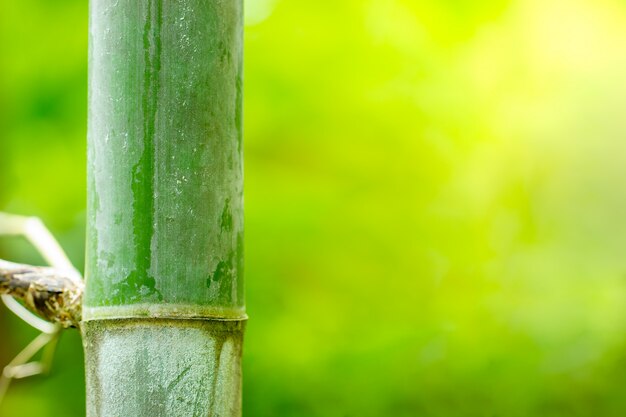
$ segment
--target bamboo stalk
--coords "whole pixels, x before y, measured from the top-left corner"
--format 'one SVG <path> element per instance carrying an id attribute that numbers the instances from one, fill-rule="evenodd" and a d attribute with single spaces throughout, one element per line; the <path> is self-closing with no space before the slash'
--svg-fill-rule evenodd
<path id="1" fill-rule="evenodd" d="M 242 117 L 242 0 L 90 0 L 88 172 L 88 218 L 86 284 L 82 328 L 86 356 L 88 416 L 216 416 L 241 416 L 241 348 L 245 313 L 243 296 Z"/>

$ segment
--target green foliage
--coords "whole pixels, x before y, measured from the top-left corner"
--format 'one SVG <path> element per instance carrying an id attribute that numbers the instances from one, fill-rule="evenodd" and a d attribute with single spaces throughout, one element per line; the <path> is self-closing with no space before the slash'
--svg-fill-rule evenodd
<path id="1" fill-rule="evenodd" d="M 626 408 L 625 300 L 626 194 L 620 187 L 626 174 L 623 112 L 626 102 L 626 4 L 616 0 L 421 1 L 397 0 L 359 0 L 300 2 L 284 0 L 250 0 L 247 6 L 245 90 L 246 220 L 246 279 L 249 322 L 244 357 L 244 414 L 251 416 L 410 416 L 433 417 L 504 416 L 620 416 Z M 87 1 L 0 0 L 0 149 L 2 210 L 42 215 L 79 266 L 84 256 Z M 0 415 L 84 416 L 81 349 L 76 333 L 63 339 L 52 376 L 15 384 Z M 2 312 L 0 330 L 12 338 L 0 346 L 0 359 L 4 364 L 34 334 Z M 36 263 L 23 245 L 3 240 L 2 256 Z"/>

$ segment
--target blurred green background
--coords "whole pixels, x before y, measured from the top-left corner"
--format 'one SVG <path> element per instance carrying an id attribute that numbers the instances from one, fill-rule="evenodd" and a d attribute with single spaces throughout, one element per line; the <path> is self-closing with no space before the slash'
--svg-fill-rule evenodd
<path id="1" fill-rule="evenodd" d="M 417 416 L 422 417 L 625 416 L 626 412 L 626 0 L 316 0 L 246 0 L 246 278 L 249 321 L 245 353 L 244 412 L 245 416 Z M 87 0 L 0 0 L 0 210 L 41 216 L 81 269 L 84 257 L 86 136 Z M 83 416 L 84 408 L 82 349 L 77 332 L 69 331 L 62 338 L 51 375 L 15 382 L 0 409 L 0 416 Z M 4 365 L 37 334 L 2 308 L 0 312 L 0 364 Z M 0 239 L 0 257 L 27 262 L 42 262 L 21 239 Z"/>

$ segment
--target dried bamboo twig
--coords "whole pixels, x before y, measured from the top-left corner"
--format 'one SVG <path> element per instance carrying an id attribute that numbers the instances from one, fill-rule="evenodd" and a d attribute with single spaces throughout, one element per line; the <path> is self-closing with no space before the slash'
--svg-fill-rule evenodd
<path id="1" fill-rule="evenodd" d="M 55 268 L 33 266 L 13 263 L 0 260 L 0 294 L 6 294 L 21 300 L 27 309 L 48 321 L 60 324 L 63 328 L 78 327 L 81 320 L 82 298 L 84 286 L 82 281 L 77 281 L 72 275 Z"/>

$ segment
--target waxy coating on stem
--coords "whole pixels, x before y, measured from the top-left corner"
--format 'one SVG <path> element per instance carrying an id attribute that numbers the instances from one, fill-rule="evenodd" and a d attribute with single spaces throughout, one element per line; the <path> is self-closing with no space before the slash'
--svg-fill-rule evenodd
<path id="1" fill-rule="evenodd" d="M 123 320 L 102 320 L 85 322 L 82 330 L 86 348 L 91 358 L 87 362 L 86 374 L 88 382 L 88 416 L 164 416 L 213 416 L 232 417 L 241 415 L 241 361 L 244 321 L 197 320 L 127 319 Z M 130 389 L 128 383 L 134 383 Z"/>
<path id="2" fill-rule="evenodd" d="M 82 314 L 82 299 L 84 287 L 81 281 L 76 280 L 69 274 L 63 272 L 58 269 L 49 267 L 40 267 L 18 264 L 0 260 L 0 294 L 6 294 L 21 300 L 30 311 L 53 323 L 57 323 L 65 328 L 74 327 L 79 327 Z"/>

